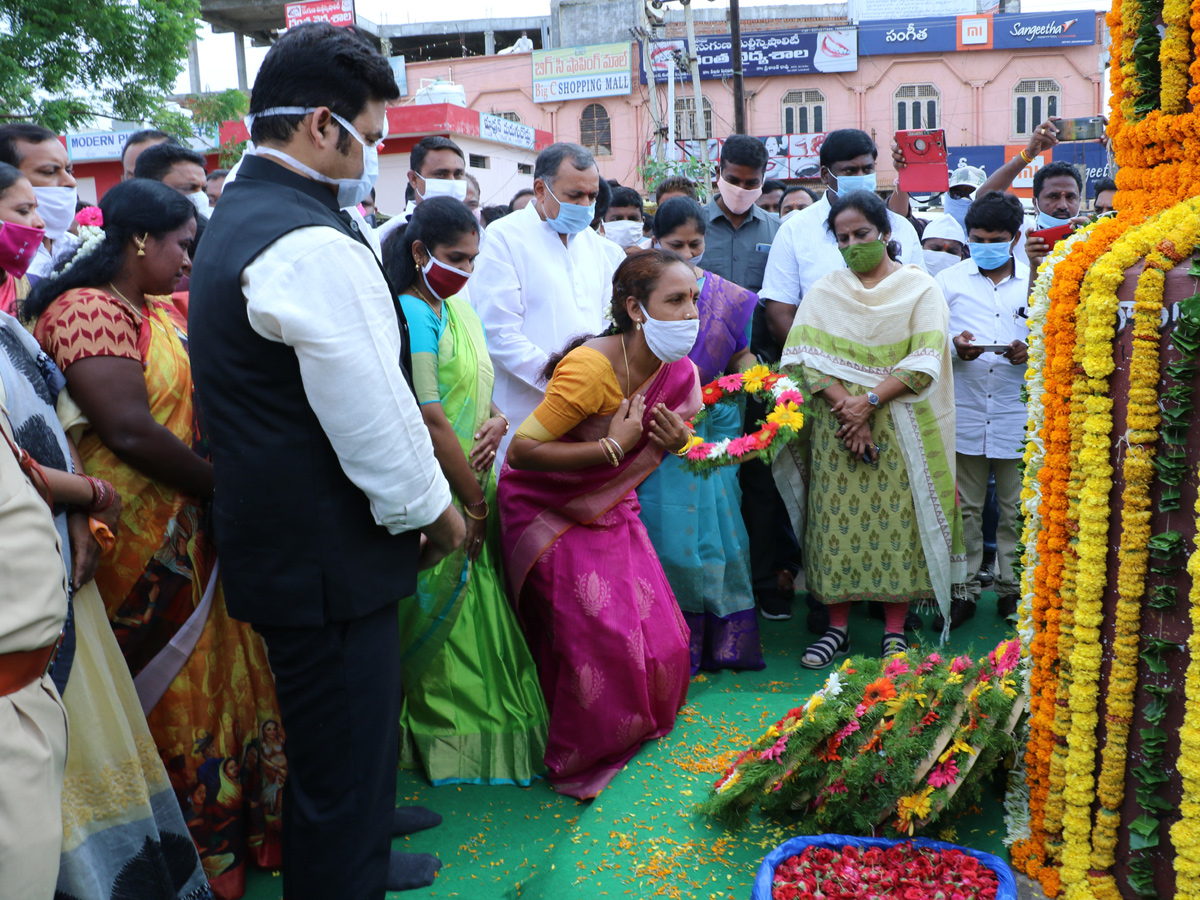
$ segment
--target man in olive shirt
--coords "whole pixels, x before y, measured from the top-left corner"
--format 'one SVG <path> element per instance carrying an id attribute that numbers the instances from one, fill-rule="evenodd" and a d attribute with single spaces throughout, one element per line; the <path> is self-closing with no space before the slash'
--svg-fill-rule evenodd
<path id="1" fill-rule="evenodd" d="M 762 193 L 768 159 L 766 147 L 760 139 L 745 135 L 732 135 L 723 144 L 719 166 L 718 195 L 709 202 L 705 210 L 707 220 L 702 268 L 752 291 L 760 291 L 771 244 L 780 226 L 779 217 L 760 208 L 755 202 Z M 753 588 L 761 614 L 768 619 L 789 619 L 798 547 L 784 506 L 768 467 L 758 460 L 740 466 L 739 479 L 743 493 L 742 512 L 750 539 Z M 768 338 L 761 302 L 753 317 L 749 348 L 763 360 L 777 363 L 781 350 L 758 338 L 760 334 Z M 765 413 L 753 403 L 747 412 L 747 425 L 754 425 Z"/>

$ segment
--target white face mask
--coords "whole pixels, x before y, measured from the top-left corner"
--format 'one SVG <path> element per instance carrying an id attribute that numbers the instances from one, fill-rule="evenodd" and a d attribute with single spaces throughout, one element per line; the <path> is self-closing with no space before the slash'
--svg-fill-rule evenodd
<path id="1" fill-rule="evenodd" d="M 386 136 L 386 117 L 384 137 L 371 146 L 347 120 L 331 112 L 331 116 L 350 132 L 362 147 L 363 161 L 363 173 L 356 178 L 334 179 L 300 162 L 284 152 L 271 148 L 255 148 L 256 155 L 278 158 L 288 163 L 313 180 L 338 187 L 337 204 L 342 209 L 354 207 L 370 196 L 379 172 L 378 150 Z M 248 130 L 252 129 L 254 120 L 263 116 L 286 115 L 304 115 L 315 112 L 317 108 L 277 107 L 246 116 L 245 123 Z"/>
<path id="2" fill-rule="evenodd" d="M 427 178 L 418 174 L 418 178 L 425 183 L 425 192 L 423 193 L 414 187 L 414 191 L 422 200 L 445 196 L 452 197 L 460 202 L 465 201 L 467 193 L 467 184 L 466 180 Z"/>
<path id="3" fill-rule="evenodd" d="M 38 202 L 37 211 L 45 225 L 45 238 L 53 242 L 61 238 L 70 228 L 76 214 L 77 192 L 76 187 L 34 187 Z"/>
<path id="4" fill-rule="evenodd" d="M 642 239 L 643 231 L 643 223 L 639 221 L 623 220 L 604 223 L 605 236 L 624 249 L 634 245 Z"/>
<path id="5" fill-rule="evenodd" d="M 927 249 L 923 249 L 923 256 L 929 276 L 935 276 L 940 272 L 963 261 L 961 258 L 951 253 Z"/>
<path id="6" fill-rule="evenodd" d="M 642 305 L 642 310 L 646 316 L 643 328 L 647 344 L 654 355 L 664 362 L 673 362 L 684 358 L 692 349 L 697 339 L 700 325 L 699 318 L 670 321 L 653 319 Z"/>
<path id="7" fill-rule="evenodd" d="M 207 219 L 211 213 L 211 209 L 207 195 L 204 191 L 199 191 L 186 195 L 188 200 L 193 204 L 200 215 Z"/>

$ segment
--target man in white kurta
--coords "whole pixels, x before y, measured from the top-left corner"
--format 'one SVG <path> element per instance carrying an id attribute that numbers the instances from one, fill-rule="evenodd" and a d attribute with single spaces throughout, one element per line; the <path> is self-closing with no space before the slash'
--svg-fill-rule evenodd
<path id="1" fill-rule="evenodd" d="M 542 151 L 535 166 L 535 201 L 490 225 L 471 280 L 471 299 L 485 327 L 488 348 L 495 370 L 494 402 L 513 425 L 500 446 L 498 459 L 502 460 L 517 428 L 542 400 L 545 384 L 542 373 L 549 359 L 576 336 L 599 334 L 605 326 L 605 312 L 611 304 L 613 274 L 619 261 L 610 251 L 610 243 L 590 228 L 591 213 L 581 229 L 569 234 L 572 221 L 582 222 L 589 205 L 593 210 L 600 176 L 589 151 L 577 145 L 558 143 Z M 581 207 L 579 213 L 566 209 L 568 205 Z"/>

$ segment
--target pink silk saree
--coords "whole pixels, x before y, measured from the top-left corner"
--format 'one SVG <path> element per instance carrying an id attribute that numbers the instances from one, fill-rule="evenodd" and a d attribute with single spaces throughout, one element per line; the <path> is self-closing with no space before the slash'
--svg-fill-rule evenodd
<path id="1" fill-rule="evenodd" d="M 686 698 L 689 670 L 689 631 L 640 518 L 635 488 L 660 464 L 663 452 L 648 440 L 649 430 L 617 469 L 606 465 L 570 472 L 532 472 L 503 467 L 498 488 L 506 569 L 521 625 L 535 660 L 551 717 L 545 758 L 551 784 L 560 792 L 581 799 L 596 797 L 645 742 L 669 733 Z M 693 363 L 687 358 L 663 366 L 644 388 L 648 425 L 651 409 L 659 402 L 688 419 L 701 407 L 700 387 Z M 559 440 L 592 441 L 607 433 L 612 416 L 591 416 Z"/>

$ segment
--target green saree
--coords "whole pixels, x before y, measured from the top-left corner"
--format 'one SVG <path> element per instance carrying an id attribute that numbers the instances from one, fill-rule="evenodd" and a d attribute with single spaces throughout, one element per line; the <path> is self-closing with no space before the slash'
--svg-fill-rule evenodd
<path id="1" fill-rule="evenodd" d="M 533 661 L 506 596 L 501 566 L 495 474 L 479 473 L 491 511 L 488 536 L 477 559 L 471 564 L 462 548 L 419 576 L 416 595 L 400 603 L 400 629 L 405 700 L 401 718 L 401 765 L 422 768 L 432 783 L 528 783 L 546 770 L 543 763 L 548 717 Z M 423 404 L 439 402 L 468 457 L 478 429 L 490 417 L 493 371 L 480 319 L 470 306 L 455 296 L 443 301 L 441 318 L 421 299 L 405 294 L 400 300 L 410 324 L 414 378 L 418 400 Z"/>

